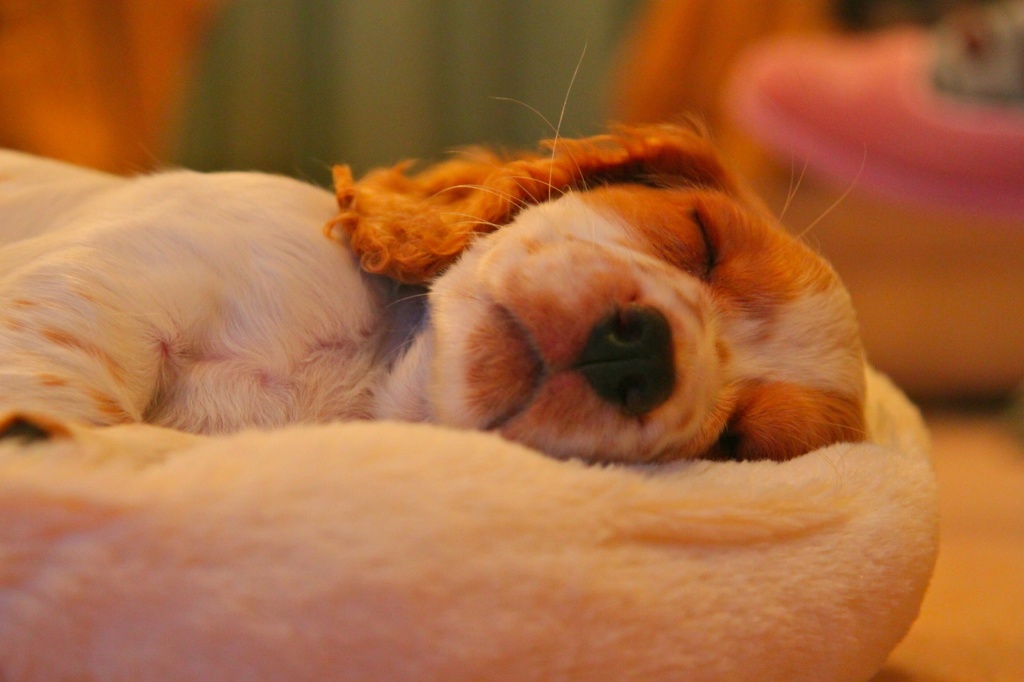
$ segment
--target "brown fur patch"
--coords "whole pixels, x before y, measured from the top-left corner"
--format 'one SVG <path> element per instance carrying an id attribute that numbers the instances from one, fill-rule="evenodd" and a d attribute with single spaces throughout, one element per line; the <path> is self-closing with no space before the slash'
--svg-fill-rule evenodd
<path id="1" fill-rule="evenodd" d="M 125 370 L 111 355 L 95 344 L 80 337 L 61 329 L 53 328 L 47 328 L 39 332 L 41 336 L 51 342 L 64 347 L 78 350 L 100 360 L 112 378 L 119 383 L 125 383 Z"/>
<path id="2" fill-rule="evenodd" d="M 544 371 L 542 362 L 530 345 L 524 332 L 508 314 L 499 309 L 487 317 L 486 324 L 474 328 L 468 337 L 466 358 L 468 401 L 490 421 L 502 421 L 528 401 Z"/>
<path id="3" fill-rule="evenodd" d="M 736 403 L 721 440 L 708 454 L 712 458 L 750 460 L 757 459 L 788 460 L 821 447 L 840 442 L 862 442 L 866 436 L 863 407 L 855 396 L 782 382 L 749 383 L 739 388 Z"/>
<path id="4" fill-rule="evenodd" d="M 127 411 L 123 408 L 117 400 L 109 395 L 95 389 L 89 388 L 86 392 L 101 414 L 109 419 L 111 423 L 130 423 L 134 421 Z"/>
<path id="5" fill-rule="evenodd" d="M 756 211 L 746 209 L 739 199 L 721 192 L 702 189 L 657 190 L 638 186 L 615 186 L 586 194 L 588 201 L 615 212 L 635 235 L 638 248 L 706 282 L 722 306 L 754 317 L 769 318 L 784 304 L 806 294 L 825 290 L 837 284 L 838 278 L 817 254 L 777 226 L 769 223 Z"/>

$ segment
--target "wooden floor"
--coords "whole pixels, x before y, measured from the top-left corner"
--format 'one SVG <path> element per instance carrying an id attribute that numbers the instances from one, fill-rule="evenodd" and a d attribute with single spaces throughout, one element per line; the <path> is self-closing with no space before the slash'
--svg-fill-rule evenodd
<path id="1" fill-rule="evenodd" d="M 992 416 L 937 414 L 928 419 L 933 435 L 934 462 L 940 486 L 942 539 L 938 566 L 918 620 L 903 643 L 894 651 L 885 669 L 872 682 L 1024 682 L 1024 447 Z"/>

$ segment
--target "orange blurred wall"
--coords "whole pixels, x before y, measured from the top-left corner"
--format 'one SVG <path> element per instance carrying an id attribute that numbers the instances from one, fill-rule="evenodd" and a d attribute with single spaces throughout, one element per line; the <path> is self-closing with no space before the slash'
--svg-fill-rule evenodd
<path id="1" fill-rule="evenodd" d="M 153 167 L 161 161 L 174 111 L 202 35 L 213 14 L 217 0 L 0 0 L 0 145 L 116 172 L 142 171 Z"/>

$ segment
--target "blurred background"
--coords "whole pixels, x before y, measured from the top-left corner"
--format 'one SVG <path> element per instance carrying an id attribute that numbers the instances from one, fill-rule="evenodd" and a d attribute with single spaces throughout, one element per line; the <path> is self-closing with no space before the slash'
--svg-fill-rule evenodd
<path id="1" fill-rule="evenodd" d="M 346 161 L 358 172 L 407 158 L 433 159 L 465 143 L 531 148 L 558 124 L 567 136 L 597 133 L 608 121 L 645 122 L 697 117 L 777 216 L 830 259 L 848 286 L 860 319 L 870 360 L 927 407 L 941 496 L 943 548 L 921 619 L 874 682 L 964 682 L 978 680 L 1024 680 L 1024 401 L 1015 395 L 1024 378 L 1024 214 L 995 216 L 969 205 L 955 207 L 873 194 L 855 180 L 837 182 L 817 173 L 807 157 L 767 147 L 752 128 L 740 129 L 723 91 L 757 86 L 729 76 L 744 50 L 767 41 L 811 36 L 872 35 L 901 23 L 927 27 L 950 10 L 969 10 L 980 3 L 933 0 L 79 0 L 0 0 L 0 145 L 120 173 L 139 173 L 172 166 L 281 172 L 327 186 L 331 163 Z M 1008 40 L 1021 50 L 1013 64 L 1024 72 L 1024 22 Z M 1003 178 L 1011 193 L 1024 191 L 1024 178 Z M 1008 134 L 1024 137 L 1024 109 L 1016 109 L 1019 125 Z M 964 35 L 969 51 L 985 45 L 970 31 Z"/>
<path id="2" fill-rule="evenodd" d="M 872 360 L 921 400 L 1005 401 L 1024 377 L 1024 221 L 887 200 L 807 174 L 789 202 L 800 159 L 769 151 L 735 125 L 721 93 L 737 55 L 750 45 L 778 36 L 881 31 L 896 23 L 929 24 L 962 2 L 933 0 L 444 0 L 0 0 L 0 141 L 3 145 L 123 174 L 178 165 L 202 170 L 253 169 L 285 173 L 327 186 L 331 163 L 349 162 L 357 173 L 406 158 L 433 159 L 462 144 L 532 147 L 562 120 L 562 135 L 592 134 L 609 121 L 679 120 L 691 114 L 705 123 L 733 165 L 751 181 L 791 229 L 801 233 L 832 260 L 852 291 Z"/>
<path id="3" fill-rule="evenodd" d="M 305 176 L 326 184 L 331 164 L 344 159 L 358 172 L 408 157 L 433 158 L 458 145 L 485 143 L 532 147 L 556 125 L 571 84 L 564 128 L 576 134 L 600 129 L 608 106 L 607 87 L 618 45 L 639 5 L 628 0 L 445 0 L 338 0 L 0 0 L 0 76 L 3 80 L 0 142 L 119 172 L 135 172 L 170 163 L 201 169 L 260 169 Z"/>

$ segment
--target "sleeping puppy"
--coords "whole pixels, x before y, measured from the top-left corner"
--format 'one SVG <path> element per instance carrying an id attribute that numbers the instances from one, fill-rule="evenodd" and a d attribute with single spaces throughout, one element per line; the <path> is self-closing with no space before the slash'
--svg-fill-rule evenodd
<path id="1" fill-rule="evenodd" d="M 697 457 L 785 460 L 831 443 L 864 439 L 864 361 L 851 302 L 834 272 L 819 256 L 791 236 L 726 172 L 708 141 L 688 128 L 656 126 L 620 129 L 589 139 L 551 141 L 544 152 L 508 158 L 478 149 L 411 175 L 408 163 L 372 172 L 356 182 L 346 167 L 335 168 L 335 195 L 291 179 L 254 173 L 200 174 L 180 170 L 127 180 L 12 153 L 0 154 L 0 410 L 16 409 L 100 425 L 143 421 L 201 434 L 343 419 L 403 419 L 492 431 L 556 457 L 622 462 L 655 462 Z"/>

